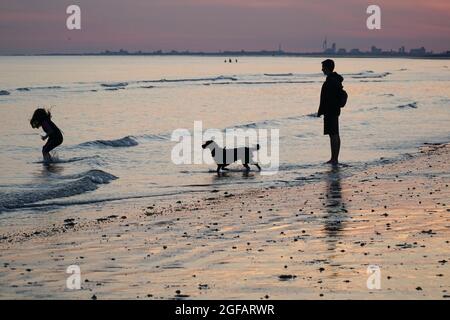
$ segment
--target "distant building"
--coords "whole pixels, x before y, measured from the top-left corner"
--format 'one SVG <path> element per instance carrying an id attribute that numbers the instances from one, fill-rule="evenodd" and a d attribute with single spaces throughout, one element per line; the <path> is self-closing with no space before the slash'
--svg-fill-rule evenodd
<path id="1" fill-rule="evenodd" d="M 400 47 L 398 52 L 401 54 L 405 54 L 406 50 L 405 51 L 405 46 L 401 46 L 403 47 Z"/>
<path id="2" fill-rule="evenodd" d="M 372 46 L 371 49 L 370 53 L 371 52 L 373 54 L 380 54 L 382 53 L 382 49 L 375 47 L 377 46 Z"/>
<path id="3" fill-rule="evenodd" d="M 347 53 L 346 49 L 345 48 L 342 48 L 338 49 L 337 55 L 338 54 L 339 54 L 343 55 Z"/>
<path id="4" fill-rule="evenodd" d="M 324 52 L 324 53 L 329 54 L 335 54 L 336 52 L 336 43 L 333 43 L 331 48 L 327 48 Z"/>
<path id="5" fill-rule="evenodd" d="M 351 49 L 349 53 L 354 55 L 359 54 L 361 54 L 361 51 L 357 48 L 353 48 L 355 49 Z"/>
<path id="6" fill-rule="evenodd" d="M 423 55 L 427 54 L 426 53 L 426 49 L 423 47 L 416 49 L 411 49 L 410 51 L 410 55 L 418 56 Z"/>

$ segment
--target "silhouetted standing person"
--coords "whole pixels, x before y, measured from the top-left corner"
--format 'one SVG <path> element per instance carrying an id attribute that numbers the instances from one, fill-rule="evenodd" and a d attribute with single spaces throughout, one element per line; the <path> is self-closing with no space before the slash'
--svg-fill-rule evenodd
<path id="1" fill-rule="evenodd" d="M 342 97 L 343 89 L 342 85 L 343 77 L 334 71 L 335 65 L 333 60 L 328 59 L 322 62 L 322 71 L 327 77 L 322 86 L 320 100 L 320 104 L 317 117 L 324 115 L 324 135 L 329 135 L 330 139 L 331 154 L 331 158 L 327 163 L 338 165 L 338 160 L 340 148 L 339 122 L 340 110 L 346 102 L 346 96 L 344 102 Z"/>

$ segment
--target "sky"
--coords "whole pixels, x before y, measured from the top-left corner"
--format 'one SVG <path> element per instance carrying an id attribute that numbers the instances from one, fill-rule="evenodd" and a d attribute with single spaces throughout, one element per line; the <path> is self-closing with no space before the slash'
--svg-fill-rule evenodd
<path id="1" fill-rule="evenodd" d="M 388 50 L 404 46 L 409 49 L 423 46 L 435 52 L 450 51 L 450 0 L 375 0 L 371 1 L 357 0 L 277 0 L 0 0 L 0 54 L 78 53 L 125 49 L 129 51 L 184 50 L 212 52 L 230 50 L 277 50 L 280 43 L 284 51 L 318 52 L 322 50 L 322 44 L 326 35 L 329 44 L 336 42 L 337 48 L 359 48 L 367 51 L 372 45 Z M 66 25 L 66 8 L 74 3 L 81 8 L 81 30 L 67 30 Z M 371 3 L 381 7 L 381 30 L 370 30 L 365 26 L 368 15 L 365 10 Z"/>

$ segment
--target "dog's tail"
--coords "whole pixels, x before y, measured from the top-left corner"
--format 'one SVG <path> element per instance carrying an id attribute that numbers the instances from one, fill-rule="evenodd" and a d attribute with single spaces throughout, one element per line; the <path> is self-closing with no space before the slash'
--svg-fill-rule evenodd
<path id="1" fill-rule="evenodd" d="M 257 144 L 256 146 L 256 150 L 259 150 L 260 148 L 260 144 Z"/>

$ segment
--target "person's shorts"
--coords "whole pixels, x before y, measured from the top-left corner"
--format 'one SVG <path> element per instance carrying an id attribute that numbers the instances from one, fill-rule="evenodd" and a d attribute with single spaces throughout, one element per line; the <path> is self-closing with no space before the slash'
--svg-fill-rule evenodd
<path id="1" fill-rule="evenodd" d="M 339 116 L 324 116 L 324 135 L 339 135 Z"/>
<path id="2" fill-rule="evenodd" d="M 52 150 L 63 143 L 63 138 L 61 137 L 49 137 L 45 145 L 43 146 L 42 151 L 44 153 L 48 153 Z"/>

